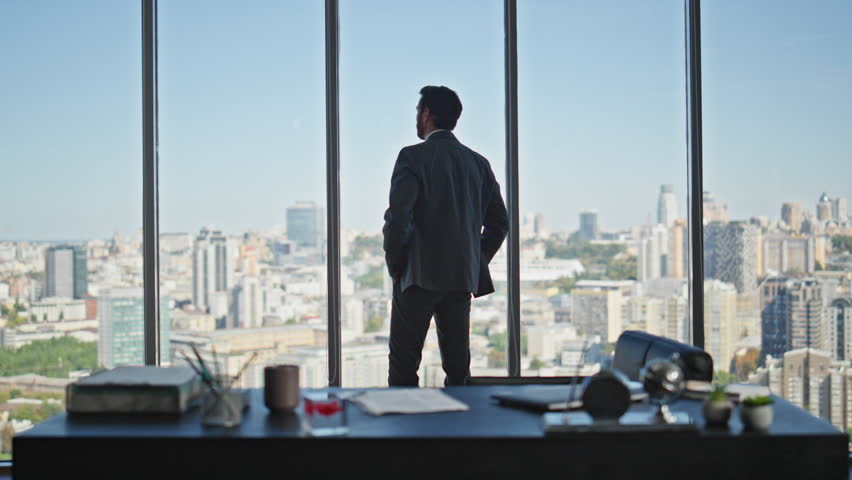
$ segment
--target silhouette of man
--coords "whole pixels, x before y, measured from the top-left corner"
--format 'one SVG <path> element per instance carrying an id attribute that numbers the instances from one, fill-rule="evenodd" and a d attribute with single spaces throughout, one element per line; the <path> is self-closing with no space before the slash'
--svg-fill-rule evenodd
<path id="1" fill-rule="evenodd" d="M 487 159 L 459 142 L 452 132 L 462 111 L 461 101 L 455 92 L 444 86 L 426 86 L 421 89 L 416 118 L 417 135 L 424 142 L 403 148 L 399 154 L 392 174 L 388 208 L 384 217 L 384 247 L 387 265 L 393 284 L 388 383 L 392 386 L 418 386 L 418 370 L 425 338 L 434 314 L 446 385 L 464 385 L 470 375 L 469 328 L 471 294 L 476 297 L 494 292 L 488 265 L 502 244 L 508 231 L 508 216 L 498 184 Z"/>

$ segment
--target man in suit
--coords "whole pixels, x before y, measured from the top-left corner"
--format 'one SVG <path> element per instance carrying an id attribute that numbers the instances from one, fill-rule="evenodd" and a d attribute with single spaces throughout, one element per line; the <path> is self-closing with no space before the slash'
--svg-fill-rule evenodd
<path id="1" fill-rule="evenodd" d="M 446 385 L 464 385 L 470 375 L 469 328 L 471 294 L 476 297 L 494 292 L 488 265 L 502 244 L 508 231 L 508 216 L 498 184 L 487 159 L 459 142 L 452 132 L 462 111 L 462 105 L 455 92 L 446 87 L 427 86 L 420 90 L 421 97 L 417 106 L 416 127 L 421 143 L 403 148 L 399 154 L 392 174 L 388 208 L 384 217 L 384 247 L 388 269 L 393 281 L 389 363 L 389 386 L 418 386 L 418 371 L 425 339 L 431 319 L 434 314 Z"/>

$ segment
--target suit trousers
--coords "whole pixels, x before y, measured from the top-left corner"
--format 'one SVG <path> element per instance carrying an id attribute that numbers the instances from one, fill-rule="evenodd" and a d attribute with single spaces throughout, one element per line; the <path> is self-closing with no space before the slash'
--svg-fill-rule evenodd
<path id="1" fill-rule="evenodd" d="M 446 386 L 455 385 L 465 385 L 470 375 L 470 359 L 469 340 L 471 292 L 440 292 L 427 290 L 416 286 L 411 286 L 401 292 L 399 282 L 395 282 L 393 289 L 390 336 L 389 371 L 388 381 L 390 386 L 418 386 L 419 380 L 418 371 L 422 355 L 422 351 L 431 320 L 434 315 Z"/>

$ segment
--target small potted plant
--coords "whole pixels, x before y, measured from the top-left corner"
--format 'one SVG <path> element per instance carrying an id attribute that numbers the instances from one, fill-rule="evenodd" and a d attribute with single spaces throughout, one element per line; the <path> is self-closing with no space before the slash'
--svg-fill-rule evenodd
<path id="1" fill-rule="evenodd" d="M 715 385 L 710 392 L 703 404 L 703 415 L 707 426 L 719 426 L 723 427 L 727 426 L 729 420 L 733 409 L 733 404 L 728 398 L 724 387 L 719 385 Z"/>
<path id="2" fill-rule="evenodd" d="M 744 399 L 741 403 L 740 412 L 742 422 L 747 430 L 762 431 L 767 431 L 773 420 L 773 406 L 774 400 L 769 396 L 755 396 Z"/>

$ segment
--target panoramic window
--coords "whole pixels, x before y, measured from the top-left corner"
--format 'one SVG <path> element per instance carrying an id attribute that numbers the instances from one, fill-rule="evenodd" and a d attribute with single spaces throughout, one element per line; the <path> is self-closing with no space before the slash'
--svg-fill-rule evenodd
<path id="1" fill-rule="evenodd" d="M 852 226 L 847 209 L 852 165 L 849 161 L 852 97 L 849 86 L 852 81 L 852 36 L 848 28 L 852 5 L 844 1 L 809 2 L 807 1 L 707 2 L 703 3 L 704 206 L 705 330 L 707 350 L 713 354 L 719 380 L 762 383 L 780 396 L 846 431 L 849 427 L 851 318 Z"/>
<path id="2" fill-rule="evenodd" d="M 324 54 L 324 18 L 322 2 L 306 1 L 209 2 L 205 1 L 159 2 L 159 59 L 160 271 L 161 295 L 169 300 L 161 315 L 170 317 L 170 341 L 160 346 L 176 362 L 194 344 L 209 361 L 217 361 L 222 372 L 235 375 L 244 363 L 251 361 L 240 381 L 243 387 L 262 387 L 265 364 L 298 363 L 303 387 L 322 387 L 328 385 L 326 297 Z"/>
<path id="3" fill-rule="evenodd" d="M 0 217 L 0 321 L 2 344 L 0 351 L 0 458 L 9 458 L 12 446 L 8 438 L 64 409 L 65 385 L 98 369 L 123 364 L 144 363 L 142 284 L 142 183 L 140 6 L 138 1 L 0 2 L 0 76 L 4 85 L 0 92 L 0 156 L 3 168 L 5 206 Z"/>
<path id="4" fill-rule="evenodd" d="M 614 343 L 623 330 L 639 330 L 689 343 L 687 183 L 684 5 L 678 1 L 643 3 L 624 1 L 587 2 L 573 1 L 523 1 L 518 3 L 518 59 L 521 329 L 522 371 L 531 376 L 594 374 L 613 352 Z"/>
<path id="5" fill-rule="evenodd" d="M 420 142 L 415 127 L 416 108 L 423 85 L 447 86 L 458 93 L 464 108 L 454 133 L 461 142 L 487 158 L 502 188 L 505 168 L 503 33 L 503 2 L 457 2 L 442 0 L 425 8 L 391 0 L 343 0 L 340 5 L 340 69 L 342 320 L 342 386 L 351 387 L 388 385 L 388 342 L 392 288 L 382 249 L 383 214 L 387 208 L 391 174 L 400 148 Z M 471 309 L 471 375 L 493 374 L 506 375 L 506 327 L 505 265 L 505 256 L 492 261 L 494 281 L 500 286 L 498 293 L 473 300 Z M 434 321 L 425 342 L 419 373 L 421 386 L 443 386 L 444 379 Z"/>

